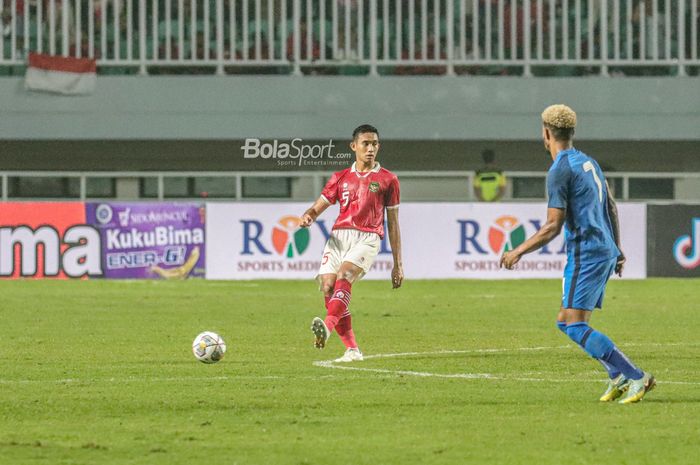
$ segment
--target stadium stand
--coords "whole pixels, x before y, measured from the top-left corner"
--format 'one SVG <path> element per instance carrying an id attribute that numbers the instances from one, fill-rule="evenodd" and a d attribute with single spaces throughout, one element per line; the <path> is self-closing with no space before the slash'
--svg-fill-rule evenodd
<path id="1" fill-rule="evenodd" d="M 299 0 L 199 0 L 94 0 L 82 1 L 48 0 L 37 1 L 3 0 L 0 67 L 7 74 L 22 66 L 29 51 L 97 59 L 103 74 L 223 73 L 394 74 L 449 74 L 565 76 L 597 74 L 648 75 L 698 75 L 698 9 L 696 0 L 569 0 L 556 2 L 541 0 L 326 0 L 318 2 Z"/>

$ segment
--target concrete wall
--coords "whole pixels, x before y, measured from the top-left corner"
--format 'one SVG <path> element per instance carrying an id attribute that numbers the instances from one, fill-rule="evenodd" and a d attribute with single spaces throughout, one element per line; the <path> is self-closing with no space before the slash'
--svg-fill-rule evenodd
<path id="1" fill-rule="evenodd" d="M 0 78 L 0 140 L 229 140 L 250 137 L 268 138 L 347 139 L 354 125 L 369 121 L 379 127 L 384 138 L 399 140 L 537 140 L 539 136 L 539 113 L 550 103 L 567 102 L 579 113 L 579 139 L 607 141 L 632 140 L 673 140 L 700 141 L 700 78 L 624 78 L 414 77 L 173 76 L 169 77 L 100 76 L 95 94 L 87 97 L 65 97 L 24 91 L 21 78 Z"/>

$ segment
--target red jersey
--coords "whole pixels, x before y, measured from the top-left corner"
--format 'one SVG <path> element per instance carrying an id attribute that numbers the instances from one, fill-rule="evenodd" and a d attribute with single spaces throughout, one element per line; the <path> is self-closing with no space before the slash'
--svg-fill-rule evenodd
<path id="1" fill-rule="evenodd" d="M 398 208 L 400 200 L 400 191 L 398 177 L 382 167 L 377 162 L 371 171 L 363 173 L 357 171 L 354 162 L 352 167 L 333 174 L 320 195 L 330 204 L 340 203 L 340 212 L 332 229 L 352 229 L 375 233 L 384 238 L 384 208 Z"/>

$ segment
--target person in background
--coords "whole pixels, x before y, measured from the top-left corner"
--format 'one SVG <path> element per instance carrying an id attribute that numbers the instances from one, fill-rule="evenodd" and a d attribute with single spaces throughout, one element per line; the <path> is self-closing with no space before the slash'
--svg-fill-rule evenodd
<path id="1" fill-rule="evenodd" d="M 483 202 L 494 202 L 500 200 L 503 196 L 505 192 L 506 182 L 506 178 L 502 171 L 494 164 L 495 154 L 493 150 L 487 149 L 482 152 L 484 166 L 476 172 L 474 183 L 474 192 L 477 199 Z"/>

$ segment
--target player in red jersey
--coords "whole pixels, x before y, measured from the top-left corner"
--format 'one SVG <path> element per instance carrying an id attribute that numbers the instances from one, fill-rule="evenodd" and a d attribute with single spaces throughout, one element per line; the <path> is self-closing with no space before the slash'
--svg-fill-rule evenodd
<path id="1" fill-rule="evenodd" d="M 314 347 L 323 349 L 333 329 L 337 332 L 346 348 L 345 354 L 335 361 L 344 362 L 359 361 L 364 358 L 356 343 L 351 323 L 351 316 L 348 309 L 353 282 L 360 279 L 370 268 L 379 250 L 381 241 L 384 236 L 384 211 L 386 207 L 389 239 L 393 254 L 392 286 L 399 289 L 403 280 L 400 233 L 398 219 L 400 192 L 398 177 L 380 166 L 376 159 L 379 148 L 378 130 L 371 125 L 361 125 L 353 131 L 353 139 L 350 146 L 356 156 L 356 161 L 350 168 L 334 173 L 324 188 L 320 197 L 302 216 L 300 226 L 309 227 L 323 211 L 336 202 L 340 203 L 340 212 L 324 249 L 318 276 L 325 299 L 327 314 L 325 320 L 314 318 L 311 329 L 315 337 Z"/>

